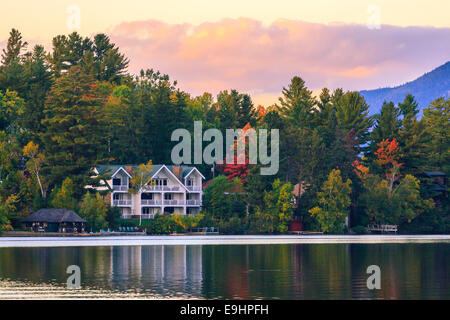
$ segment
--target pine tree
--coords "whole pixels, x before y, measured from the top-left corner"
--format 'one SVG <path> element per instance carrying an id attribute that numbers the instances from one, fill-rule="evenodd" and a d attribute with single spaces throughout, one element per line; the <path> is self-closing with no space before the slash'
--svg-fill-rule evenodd
<path id="1" fill-rule="evenodd" d="M 338 126 L 343 130 L 344 135 L 352 131 L 357 140 L 357 147 L 364 145 L 368 141 L 369 135 L 369 130 L 373 124 L 373 120 L 369 115 L 369 107 L 362 96 L 357 92 L 347 92 L 338 98 L 335 98 L 336 110 L 336 117 Z"/>
<path id="2" fill-rule="evenodd" d="M 8 40 L 6 49 L 3 49 L 1 57 L 2 57 L 1 62 L 3 66 L 9 66 L 14 63 L 20 63 L 22 58 L 23 52 L 26 48 L 28 44 L 27 42 L 22 40 L 22 35 L 18 30 L 13 28 L 10 33 L 9 39 Z"/>
<path id="3" fill-rule="evenodd" d="M 24 71 L 27 82 L 26 89 L 20 93 L 25 102 L 24 114 L 21 121 L 22 127 L 26 130 L 25 141 L 35 140 L 39 142 L 39 135 L 42 131 L 42 126 L 41 121 L 45 116 L 43 112 L 46 96 L 50 89 L 53 83 L 53 73 L 50 69 L 50 67 L 46 60 L 46 53 L 43 47 L 39 45 L 35 45 L 31 54 L 25 61 L 24 66 Z"/>
<path id="4" fill-rule="evenodd" d="M 427 158 L 427 164 L 430 169 L 442 171 L 450 175 L 450 128 L 449 124 L 450 114 L 450 98 L 446 100 L 443 98 L 439 98 L 432 102 L 424 111 L 424 115 L 421 121 L 423 121 L 431 138 L 428 149 Z"/>
<path id="5" fill-rule="evenodd" d="M 97 87 L 92 78 L 87 75 L 78 67 L 73 67 L 56 81 L 48 95 L 44 110 L 45 118 L 41 121 L 45 130 L 41 135 L 41 139 L 48 161 L 48 165 L 45 169 L 45 173 L 49 180 L 50 187 L 58 185 L 67 177 L 71 176 L 77 188 L 74 194 L 78 195 L 89 180 L 89 172 L 97 163 L 105 161 L 101 156 L 105 154 L 106 138 L 100 112 L 101 102 L 98 97 Z"/>
<path id="6" fill-rule="evenodd" d="M 299 77 L 294 77 L 288 87 L 289 88 L 283 88 L 282 93 L 283 97 L 278 98 L 280 104 L 278 107 L 280 111 L 280 115 L 287 120 L 290 124 L 300 128 L 307 128 L 311 127 L 314 115 L 317 111 L 316 107 L 316 102 L 311 91 L 306 88 L 304 80 Z"/>
<path id="7" fill-rule="evenodd" d="M 28 43 L 22 40 L 22 35 L 18 30 L 12 29 L 9 36 L 6 49 L 4 48 L 1 56 L 0 77 L 0 90 L 4 90 L 8 89 L 13 91 L 22 92 L 26 86 L 26 78 L 24 72 L 23 62 L 25 58 L 26 53 L 25 53 Z"/>
<path id="8" fill-rule="evenodd" d="M 413 96 L 408 94 L 402 103 L 399 103 L 399 109 L 403 117 L 398 135 L 400 162 L 403 162 L 403 172 L 415 175 L 422 173 L 426 167 L 428 162 L 428 156 L 427 151 L 430 141 L 430 135 L 427 133 L 425 123 L 417 119 L 417 115 L 419 112 L 418 105 Z"/>

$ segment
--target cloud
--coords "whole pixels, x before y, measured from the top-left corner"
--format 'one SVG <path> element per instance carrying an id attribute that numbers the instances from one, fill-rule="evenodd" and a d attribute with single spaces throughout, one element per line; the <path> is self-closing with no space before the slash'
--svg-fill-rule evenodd
<path id="1" fill-rule="evenodd" d="M 293 75 L 300 75 L 314 91 L 324 87 L 357 90 L 397 85 L 413 79 L 445 62 L 450 59 L 450 28 L 380 26 L 380 30 L 370 30 L 365 25 L 335 24 L 321 24 L 281 19 L 268 25 L 254 19 L 240 18 L 201 23 L 197 25 L 187 24 L 170 24 L 155 20 L 125 22 L 111 28 L 108 32 L 111 38 L 131 60 L 129 71 L 136 72 L 143 68 L 153 68 L 170 75 L 172 79 L 177 80 L 182 89 L 196 95 L 207 91 L 215 94 L 221 90 L 233 88 L 264 98 L 264 104 L 279 95 L 283 86 L 287 86 Z"/>

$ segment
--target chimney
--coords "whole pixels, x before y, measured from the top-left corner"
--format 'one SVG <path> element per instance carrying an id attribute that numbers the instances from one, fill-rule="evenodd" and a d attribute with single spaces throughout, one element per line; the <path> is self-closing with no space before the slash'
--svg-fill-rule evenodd
<path id="1" fill-rule="evenodd" d="M 128 171 L 126 172 L 132 176 L 133 174 L 134 169 L 133 166 L 125 166 L 125 170 Z"/>
<path id="2" fill-rule="evenodd" d="M 181 166 L 173 166 L 173 172 L 176 177 L 183 183 L 183 170 Z"/>

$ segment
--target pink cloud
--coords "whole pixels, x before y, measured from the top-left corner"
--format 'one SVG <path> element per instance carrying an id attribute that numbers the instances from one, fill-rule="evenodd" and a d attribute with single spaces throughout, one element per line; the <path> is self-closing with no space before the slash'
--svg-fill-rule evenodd
<path id="1" fill-rule="evenodd" d="M 253 19 L 240 18 L 238 19 L 226 19 L 216 22 L 206 22 L 198 25 L 184 24 L 169 24 L 156 20 L 125 22 L 111 28 L 108 32 L 112 39 L 131 60 L 129 72 L 137 72 L 143 68 L 153 68 L 170 75 L 172 79 L 177 80 L 181 88 L 193 94 L 202 94 L 205 90 L 214 94 L 221 90 L 233 88 L 265 97 L 272 94 L 277 96 L 295 74 L 304 78 L 310 88 L 316 90 L 326 86 L 332 88 L 341 87 L 354 90 L 367 89 L 399 84 L 411 80 L 449 60 L 450 60 L 450 28 L 380 26 L 381 30 L 369 30 L 366 26 L 360 25 L 336 24 L 328 25 L 289 20 L 278 20 L 269 25 Z"/>

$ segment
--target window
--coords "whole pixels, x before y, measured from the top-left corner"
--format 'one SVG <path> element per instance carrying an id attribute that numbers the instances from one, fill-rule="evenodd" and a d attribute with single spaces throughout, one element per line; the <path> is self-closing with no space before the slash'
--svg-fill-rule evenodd
<path id="1" fill-rule="evenodd" d="M 142 210 L 142 214 L 150 214 L 151 208 L 147 207 L 143 207 Z"/>
<path id="2" fill-rule="evenodd" d="M 114 193 L 113 196 L 113 200 L 122 200 L 122 196 L 124 196 L 120 193 Z"/>
<path id="3" fill-rule="evenodd" d="M 165 207 L 164 209 L 164 213 L 166 213 L 173 214 L 174 212 L 174 208 L 172 207 Z"/>
<path id="4" fill-rule="evenodd" d="M 121 184 L 121 179 L 119 178 L 114 178 L 113 181 L 113 185 L 116 186 L 120 186 Z"/>
<path id="5" fill-rule="evenodd" d="M 164 195 L 164 199 L 167 200 L 173 200 L 173 194 L 171 193 L 165 193 Z"/>
<path id="6" fill-rule="evenodd" d="M 186 200 L 191 200 L 192 199 L 192 195 L 190 193 L 186 193 Z"/>
<path id="7" fill-rule="evenodd" d="M 186 181 L 187 186 L 193 186 L 194 184 L 194 179 L 190 178 Z"/>
<path id="8" fill-rule="evenodd" d="M 167 186 L 167 179 L 157 178 L 159 179 L 154 179 L 154 181 L 155 185 L 160 186 Z"/>
<path id="9" fill-rule="evenodd" d="M 141 195 L 141 199 L 144 200 L 152 200 L 153 198 L 153 193 L 142 193 Z"/>

